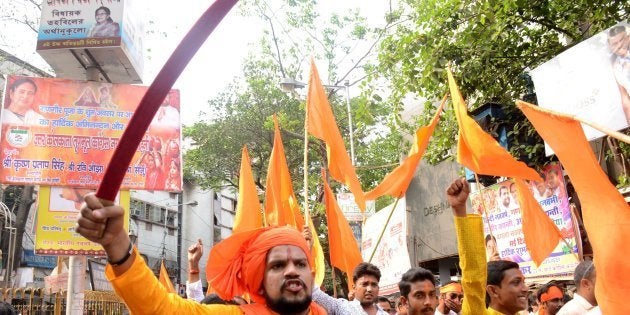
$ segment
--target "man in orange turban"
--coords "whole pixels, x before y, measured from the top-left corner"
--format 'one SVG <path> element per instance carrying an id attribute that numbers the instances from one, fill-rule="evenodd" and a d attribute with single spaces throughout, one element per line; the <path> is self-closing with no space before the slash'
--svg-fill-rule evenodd
<path id="1" fill-rule="evenodd" d="M 96 196 L 90 194 L 85 197 L 85 203 L 81 210 L 76 227 L 77 232 L 91 241 L 101 244 L 108 256 L 106 274 L 118 296 L 122 298 L 132 314 L 277 314 L 314 315 L 327 314 L 322 308 L 311 302 L 311 295 L 314 282 L 313 262 L 305 240 L 300 232 L 291 228 L 264 228 L 235 234 L 215 246 L 211 252 L 207 269 L 207 275 L 214 290 L 223 298 L 228 300 L 247 293 L 255 303 L 241 306 L 227 305 L 204 305 L 190 300 L 186 300 L 173 293 L 167 292 L 143 261 L 138 255 L 137 249 L 133 247 L 123 226 L 124 210 L 119 206 L 104 206 Z"/>
<path id="2" fill-rule="evenodd" d="M 561 289 L 557 286 L 553 284 L 546 284 L 537 291 L 537 297 L 540 303 L 539 315 L 556 315 L 563 305 L 563 299 L 564 295 Z"/>
<path id="3" fill-rule="evenodd" d="M 436 314 L 449 315 L 457 315 L 461 311 L 462 301 L 464 296 L 461 284 L 457 282 L 453 281 L 439 288 L 440 295 L 439 299 L 439 303 L 436 309 Z"/>

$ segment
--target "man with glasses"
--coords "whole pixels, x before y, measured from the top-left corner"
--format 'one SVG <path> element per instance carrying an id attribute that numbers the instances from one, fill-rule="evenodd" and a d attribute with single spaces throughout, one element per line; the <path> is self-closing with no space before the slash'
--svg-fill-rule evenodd
<path id="1" fill-rule="evenodd" d="M 435 311 L 435 315 L 457 315 L 461 310 L 462 301 L 464 296 L 461 284 L 457 282 L 453 281 L 439 288 L 440 293 L 439 304 Z"/>

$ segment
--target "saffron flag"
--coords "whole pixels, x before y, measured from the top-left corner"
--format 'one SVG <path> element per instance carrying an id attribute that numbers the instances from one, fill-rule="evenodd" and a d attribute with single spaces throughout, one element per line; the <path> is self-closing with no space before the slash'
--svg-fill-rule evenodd
<path id="1" fill-rule="evenodd" d="M 410 182 L 414 175 L 417 167 L 423 156 L 427 148 L 429 140 L 433 133 L 437 125 L 441 113 L 446 100 L 446 95 L 442 101 L 429 125 L 421 127 L 416 130 L 414 143 L 407 158 L 404 162 L 393 170 L 393 171 L 386 175 L 382 182 L 372 190 L 365 194 L 365 199 L 370 200 L 374 200 L 384 195 L 389 195 L 398 199 L 405 194 Z"/>
<path id="2" fill-rule="evenodd" d="M 357 242 L 349 225 L 338 205 L 336 201 L 335 196 L 327 183 L 325 171 L 322 168 L 322 175 L 324 186 L 325 203 L 328 226 L 328 233 L 331 265 L 345 272 L 348 278 L 348 283 L 349 289 L 353 288 L 353 283 L 352 279 L 354 268 L 363 261 Z"/>
<path id="3" fill-rule="evenodd" d="M 514 178 L 517 190 L 517 196 L 521 211 L 522 223 L 522 227 L 525 243 L 534 263 L 538 266 L 547 258 L 562 239 L 561 233 L 557 227 L 549 217 L 543 210 L 539 203 L 536 201 L 527 185 L 522 179 Z"/>
<path id="4" fill-rule="evenodd" d="M 457 155 L 457 161 L 474 172 L 480 174 L 499 176 L 514 177 L 538 181 L 543 181 L 536 171 L 530 168 L 524 163 L 516 160 L 474 121 L 467 113 L 467 107 L 449 68 L 448 71 L 448 80 L 452 99 L 459 128 Z"/>
<path id="5" fill-rule="evenodd" d="M 159 281 L 164 287 L 168 292 L 174 293 L 176 292 L 171 281 L 164 264 L 164 262 L 162 259 L 161 264 L 159 277 Z"/>
<path id="6" fill-rule="evenodd" d="M 235 218 L 233 226 L 233 233 L 237 233 L 262 227 L 263 226 L 261 208 L 256 187 L 253 178 L 247 147 L 243 145 L 239 179 L 239 191 Z"/>
<path id="7" fill-rule="evenodd" d="M 275 225 L 280 226 L 289 225 L 294 227 L 301 231 L 305 223 L 300 211 L 298 203 L 294 193 L 293 186 L 287 163 L 277 118 L 274 114 L 274 144 L 269 163 L 266 185 L 265 208 L 265 214 L 267 225 Z M 315 279 L 317 286 L 322 284 L 325 274 L 325 263 L 323 251 L 312 222 L 308 217 L 308 224 L 314 239 L 313 250 L 313 254 L 315 262 Z"/>
<path id="8" fill-rule="evenodd" d="M 308 118 L 308 132 L 315 137 L 325 142 L 327 151 L 327 160 L 329 172 L 333 178 L 349 187 L 355 198 L 357 204 L 361 211 L 365 211 L 365 200 L 364 193 L 351 160 L 347 152 L 342 138 L 316 67 L 313 61 L 311 63 L 311 71 L 308 89 L 306 109 Z"/>
<path id="9" fill-rule="evenodd" d="M 579 122 L 571 118 L 545 112 L 535 106 L 518 100 L 517 105 L 527 117 L 541 136 L 553 150 L 563 165 L 580 199 L 585 227 L 592 245 L 597 278 L 595 291 L 597 300 L 603 314 L 630 314 L 630 305 L 627 301 L 628 287 L 630 280 L 630 266 L 624 254 L 627 250 L 630 237 L 630 207 L 619 192 L 610 182 L 597 160 Z"/>
<path id="10" fill-rule="evenodd" d="M 274 143 L 268 166 L 266 185 L 265 202 L 265 214 L 267 225 L 274 226 L 280 226 L 289 225 L 302 228 L 304 222 L 300 214 L 298 202 L 295 196 L 286 158 L 277 118 L 274 114 Z"/>

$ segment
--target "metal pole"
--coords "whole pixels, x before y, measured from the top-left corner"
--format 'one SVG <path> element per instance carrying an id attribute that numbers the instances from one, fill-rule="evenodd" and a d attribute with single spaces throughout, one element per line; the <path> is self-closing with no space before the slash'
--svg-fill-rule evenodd
<path id="1" fill-rule="evenodd" d="M 352 166 L 356 164 L 355 158 L 354 143 L 352 116 L 350 99 L 349 86 L 349 81 L 346 80 L 344 84 L 346 93 L 346 103 L 348 115 L 349 129 L 349 134 L 350 148 Z"/>
<path id="2" fill-rule="evenodd" d="M 177 264 L 178 268 L 177 275 L 177 281 L 178 285 L 182 284 L 181 283 L 182 255 L 182 230 L 183 196 L 183 192 L 178 194 L 178 198 L 177 227 Z M 179 286 L 178 288 L 179 293 Z"/>
<path id="3" fill-rule="evenodd" d="M 69 315 L 82 313 L 84 308 L 85 288 L 86 265 L 87 261 L 85 256 L 69 256 L 69 270 L 67 290 L 67 301 L 66 314 Z M 92 81 L 99 82 L 99 70 L 95 64 L 91 64 L 86 67 L 86 76 L 88 81 Z"/>

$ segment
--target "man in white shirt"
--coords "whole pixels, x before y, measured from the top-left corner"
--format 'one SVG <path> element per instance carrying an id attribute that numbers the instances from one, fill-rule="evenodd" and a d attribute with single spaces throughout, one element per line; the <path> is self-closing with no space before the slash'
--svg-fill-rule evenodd
<path id="1" fill-rule="evenodd" d="M 564 305 L 556 315 L 581 315 L 586 314 L 597 305 L 595 294 L 595 286 L 596 274 L 593 262 L 589 260 L 584 260 L 576 268 L 574 274 L 574 279 L 577 289 L 573 296 L 573 299 Z"/>

